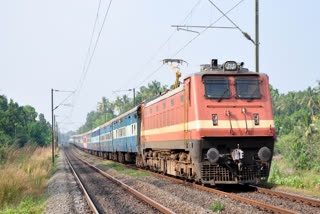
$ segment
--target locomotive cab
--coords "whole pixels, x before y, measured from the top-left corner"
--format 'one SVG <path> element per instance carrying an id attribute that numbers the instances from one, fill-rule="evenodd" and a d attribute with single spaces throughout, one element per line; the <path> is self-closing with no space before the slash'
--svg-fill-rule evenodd
<path id="1" fill-rule="evenodd" d="M 218 184 L 245 183 L 258 183 L 267 179 L 269 174 L 274 144 L 275 133 L 268 79 L 267 75 L 259 73 L 249 72 L 249 70 L 243 67 L 243 63 L 239 64 L 230 60 L 222 65 L 218 65 L 217 60 L 212 60 L 211 65 L 203 65 L 200 72 L 196 73 L 185 79 L 185 87 L 192 88 L 185 97 L 189 99 L 187 114 L 188 130 L 188 144 L 195 171 L 200 182 L 213 185 Z"/>

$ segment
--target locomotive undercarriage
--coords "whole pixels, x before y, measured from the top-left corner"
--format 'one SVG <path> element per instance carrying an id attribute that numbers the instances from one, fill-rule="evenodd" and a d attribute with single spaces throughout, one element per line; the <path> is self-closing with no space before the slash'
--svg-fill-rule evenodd
<path id="1" fill-rule="evenodd" d="M 260 138 L 256 137 L 250 138 L 243 137 L 241 138 L 205 138 L 199 141 L 190 141 L 188 147 L 184 150 L 163 150 L 159 150 L 145 149 L 142 154 L 119 152 L 105 152 L 89 150 L 86 152 L 111 160 L 130 163 L 135 163 L 137 167 L 144 168 L 157 172 L 183 178 L 205 184 L 213 185 L 220 184 L 255 184 L 268 179 L 274 142 L 272 138 Z M 267 147 L 270 151 L 270 158 L 267 160 L 262 160 L 258 153 L 263 147 Z M 212 161 L 209 151 L 213 149 L 218 151 L 218 159 Z"/>
<path id="2" fill-rule="evenodd" d="M 143 155 L 136 156 L 136 166 L 143 167 L 158 172 L 196 181 L 205 184 L 213 185 L 220 184 L 236 184 L 240 183 L 247 184 L 256 184 L 262 181 L 266 181 L 269 175 L 273 150 L 274 141 L 272 137 L 256 137 L 224 138 L 205 138 L 199 141 L 190 141 L 188 147 L 184 150 L 144 150 Z M 216 160 L 210 159 L 208 151 L 213 149 L 218 152 Z M 264 158 L 263 155 L 268 156 Z"/>
<path id="3" fill-rule="evenodd" d="M 195 173 L 191 157 L 188 152 L 184 151 L 170 150 L 146 150 L 143 155 L 138 155 L 136 159 L 136 166 L 141 167 L 147 168 L 153 171 L 156 171 L 161 173 L 184 178 L 192 180 L 196 178 L 196 173 Z"/>

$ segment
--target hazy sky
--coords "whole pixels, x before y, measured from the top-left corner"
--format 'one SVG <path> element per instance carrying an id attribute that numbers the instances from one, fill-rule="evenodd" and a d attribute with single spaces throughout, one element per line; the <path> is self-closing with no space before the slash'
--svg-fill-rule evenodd
<path id="1" fill-rule="evenodd" d="M 50 89 L 73 90 L 77 85 L 81 76 L 99 1 L 95 0 L 0 0 L 0 25 L 1 29 L 0 40 L 0 94 L 4 94 L 22 105 L 32 105 L 49 120 L 51 116 Z M 88 112 L 95 109 L 98 101 L 104 96 L 112 100 L 116 97 L 112 90 L 126 89 L 139 86 L 142 80 L 153 74 L 145 83 L 155 79 L 165 84 L 173 84 L 176 76 L 166 65 L 154 74 L 154 72 L 161 64 L 161 59 L 170 58 L 192 38 L 197 34 L 178 30 L 160 50 L 159 49 L 174 31 L 173 24 L 208 25 L 222 15 L 206 0 L 163 0 L 159 1 L 151 0 L 113 0 L 112 5 L 91 65 L 79 95 L 68 103 L 75 102 L 74 108 L 64 107 L 57 109 L 56 114 L 60 116 L 68 116 L 69 119 L 58 118 L 57 121 L 76 122 L 72 124 L 60 124 L 62 131 L 78 128 L 84 121 Z M 319 12 L 320 2 L 315 0 L 299 1 L 279 0 L 260 0 L 260 14 L 261 72 L 269 74 L 271 84 L 282 92 L 303 90 L 309 86 L 316 86 L 316 80 L 320 80 L 319 64 L 320 34 L 319 25 L 320 17 Z M 209 63 L 211 58 L 217 58 L 221 63 L 228 60 L 243 61 L 250 70 L 254 70 L 254 46 L 242 36 L 238 30 L 223 29 L 209 29 L 174 57 L 186 60 L 190 64 L 181 68 L 183 76 L 199 70 L 199 65 Z M 245 0 L 229 14 L 230 18 L 254 38 L 254 0 Z M 227 11 L 240 1 L 238 0 L 213 0 L 223 11 Z M 109 0 L 101 0 L 101 11 L 99 15 L 98 28 L 100 28 Z M 55 104 L 63 100 L 67 94 L 55 93 Z M 232 26 L 225 18 L 214 26 Z M 192 8 L 192 13 L 185 19 Z"/>

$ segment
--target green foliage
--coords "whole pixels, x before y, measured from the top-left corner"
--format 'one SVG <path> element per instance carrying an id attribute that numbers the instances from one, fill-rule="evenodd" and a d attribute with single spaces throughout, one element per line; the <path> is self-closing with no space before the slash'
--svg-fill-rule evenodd
<path id="1" fill-rule="evenodd" d="M 283 185 L 296 188 L 303 189 L 307 189 L 316 191 L 320 191 L 320 175 L 317 171 L 313 170 L 305 170 L 289 168 L 291 164 L 286 160 L 274 160 L 272 166 L 271 172 L 269 178 L 269 182 L 276 185 Z"/>
<path id="2" fill-rule="evenodd" d="M 42 213 L 45 207 L 45 202 L 48 197 L 44 195 L 42 196 L 43 195 L 39 196 L 36 196 L 30 197 L 27 199 L 21 202 L 17 207 L 13 207 L 5 206 L 6 207 L 2 210 L 0 210 L 0 214 L 23 214 L 27 213 L 38 214 Z"/>
<path id="3" fill-rule="evenodd" d="M 20 106 L 15 102 L 11 98 L 9 103 L 7 99 L 4 95 L 0 95 L 0 148 L 6 144 L 11 144 L 17 141 L 21 147 L 22 146 L 29 141 L 31 141 L 41 146 L 48 145 L 50 142 L 51 131 L 50 130 L 50 125 L 45 119 L 43 114 L 38 115 L 38 114 L 33 107 L 28 105 L 24 106 Z"/>
<path id="4" fill-rule="evenodd" d="M 212 204 L 211 203 L 210 210 L 212 210 L 214 212 L 218 212 L 224 210 L 225 208 L 225 204 L 220 202 L 221 201 L 217 200 Z"/>
<path id="5" fill-rule="evenodd" d="M 320 115 L 320 86 L 313 88 L 309 88 L 303 91 L 295 92 L 290 92 L 286 94 L 281 94 L 270 85 L 270 92 L 272 100 L 275 124 L 277 136 L 277 141 L 275 145 L 275 153 L 280 154 L 287 160 L 289 161 L 291 167 L 295 169 L 320 169 L 319 163 L 320 159 L 320 134 L 320 121 L 319 123 Z"/>
<path id="6" fill-rule="evenodd" d="M 127 175 L 135 177 L 150 176 L 151 174 L 145 172 L 137 171 L 139 170 L 134 170 L 124 166 L 118 164 L 110 161 L 105 161 L 103 164 L 106 166 L 115 170 L 119 173 L 122 174 L 127 174 Z"/>
<path id="7" fill-rule="evenodd" d="M 96 111 L 92 111 L 87 114 L 86 123 L 77 130 L 77 133 L 84 133 L 94 128 L 99 126 L 121 114 L 126 112 L 134 107 L 133 103 L 133 99 L 128 97 L 126 94 L 121 97 L 117 97 L 115 101 L 111 102 L 111 101 L 103 96 L 100 102 L 98 102 Z M 167 90 L 168 86 L 161 86 L 161 83 L 155 80 L 148 84 L 148 86 L 144 86 L 140 87 L 140 89 L 136 94 L 135 100 L 136 104 L 140 103 L 143 101 L 159 95 Z"/>

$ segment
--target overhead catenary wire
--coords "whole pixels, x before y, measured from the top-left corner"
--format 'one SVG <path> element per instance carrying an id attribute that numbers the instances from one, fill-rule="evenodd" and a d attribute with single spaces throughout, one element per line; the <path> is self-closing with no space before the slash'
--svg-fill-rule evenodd
<path id="1" fill-rule="evenodd" d="M 78 95 L 83 85 L 85 79 L 88 72 L 93 58 L 98 44 L 99 42 L 100 37 L 104 26 L 108 15 L 109 13 L 110 8 L 113 0 L 110 0 L 109 3 L 108 7 L 105 13 L 102 24 L 100 29 L 96 40 L 94 46 L 92 53 L 90 57 L 86 68 L 85 71 L 82 82 L 81 83 L 78 89 L 77 89 L 78 91 Z"/>
<path id="2" fill-rule="evenodd" d="M 203 30 L 196 35 L 183 46 L 170 57 L 173 58 L 177 55 L 188 46 L 196 39 L 206 31 L 209 29 L 212 29 L 210 28 L 224 17 L 226 16 L 222 15 Z M 141 85 L 155 74 L 165 65 L 161 64 L 162 65 L 156 68 L 158 69 L 153 70 L 153 72 L 148 75 L 144 80 L 140 82 L 137 86 Z M 246 0 L 241 0 L 230 9 L 225 13 L 224 13 L 225 15 L 229 13 L 241 4 L 241 3 Z"/>
<path id="3" fill-rule="evenodd" d="M 83 74 L 80 78 L 77 88 L 75 90 L 75 94 L 72 107 L 70 114 L 72 115 L 73 110 L 74 112 L 74 107 L 76 103 L 76 100 L 80 93 L 81 88 L 82 89 L 85 79 L 90 68 L 91 63 L 95 53 L 97 47 L 99 42 L 99 40 L 109 13 L 111 6 L 113 0 L 110 0 L 105 13 L 103 17 L 103 21 L 94 44 L 94 46 L 91 54 L 89 58 L 88 56 L 88 63 L 85 62 L 85 66 L 86 65 L 83 70 Z M 96 16 L 96 20 L 99 15 L 98 14 L 101 6 L 98 6 L 98 11 Z M 96 22 L 95 20 L 95 24 L 93 28 L 93 31 L 94 33 L 97 20 Z M 87 50 L 91 50 L 91 48 L 89 45 L 89 49 Z M 92 42 L 89 44 L 92 45 Z M 99 3 L 100 5 L 100 2 Z"/>
<path id="4" fill-rule="evenodd" d="M 224 17 L 225 17 L 225 15 L 229 13 L 237 7 L 244 1 L 246 0 L 241 0 L 230 9 L 225 13 L 223 14 L 226 14 L 221 16 L 213 22 L 198 34 L 196 35 L 183 46 L 174 54 L 173 54 L 171 58 L 175 57 L 177 55 L 188 46 L 196 39 L 202 35 L 202 34 L 219 21 Z"/>
<path id="5" fill-rule="evenodd" d="M 102 24 L 98 33 L 98 35 L 94 43 L 94 47 L 92 53 L 90 50 L 92 50 L 93 39 L 98 25 L 99 15 L 101 7 L 101 0 L 99 0 L 97 11 L 95 16 L 95 20 L 91 34 L 90 39 L 89 45 L 84 62 L 81 75 L 80 76 L 78 84 L 77 84 L 73 94 L 74 94 L 72 102 L 72 107 L 69 114 L 71 118 L 76 104 L 77 98 L 83 85 L 87 74 L 90 68 L 91 63 L 93 58 L 103 29 L 110 10 L 111 5 L 113 0 L 110 0 L 108 6 L 107 4 L 107 9 L 105 13 L 104 12 L 103 20 Z M 69 117 L 68 119 L 71 121 Z M 90 51 L 91 52 L 91 56 L 90 53 Z"/>
<path id="6" fill-rule="evenodd" d="M 80 85 L 82 77 L 86 69 L 87 61 L 88 61 L 91 50 L 91 48 L 93 40 L 97 25 L 99 17 L 99 14 L 101 6 L 101 0 L 99 0 L 98 6 L 96 14 L 96 18 L 95 19 L 93 28 L 91 33 L 90 40 L 87 52 L 85 57 L 85 61 L 84 62 L 82 71 L 79 81 L 78 85 Z M 78 86 L 77 87 L 78 89 Z"/>
<path id="7" fill-rule="evenodd" d="M 218 5 L 214 4 L 212 0 L 208 0 L 218 11 L 234 25 L 244 36 L 254 44 L 255 44 L 255 40 L 254 42 L 253 39 L 245 32 L 234 22 L 218 7 L 216 6 Z"/>
<path id="8" fill-rule="evenodd" d="M 159 47 L 155 52 L 147 61 L 144 65 L 143 67 L 144 67 L 150 63 L 169 42 L 177 32 L 177 30 L 174 30 L 169 36 Z M 198 0 L 187 14 L 183 20 L 182 19 L 181 24 L 184 24 L 186 21 L 192 14 L 197 7 L 198 7 L 202 0 Z M 126 82 L 125 86 L 127 86 L 131 81 L 135 80 L 134 77 L 138 77 L 142 75 L 144 71 L 144 69 L 140 69 L 142 70 L 136 74 Z M 138 85 L 140 85 L 139 83 Z"/>

